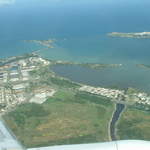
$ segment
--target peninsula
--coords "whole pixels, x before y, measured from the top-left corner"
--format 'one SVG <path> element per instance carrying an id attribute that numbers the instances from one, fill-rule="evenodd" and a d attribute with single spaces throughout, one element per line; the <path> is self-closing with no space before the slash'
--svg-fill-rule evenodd
<path id="1" fill-rule="evenodd" d="M 132 132 L 132 138 L 136 139 L 138 134 L 139 126 L 135 126 L 132 117 L 128 113 L 132 111 L 133 116 L 140 117 L 141 123 L 148 125 L 139 130 L 141 131 L 140 137 L 145 140 L 150 140 L 150 134 L 146 131 L 149 129 L 149 125 L 150 119 L 146 117 L 150 110 L 150 97 L 147 93 L 140 92 L 130 88 L 126 90 L 115 89 L 99 87 L 95 87 L 74 82 L 66 78 L 64 78 L 56 74 L 51 68 L 51 66 L 59 64 L 68 65 L 66 64 L 80 65 L 86 67 L 95 68 L 120 67 L 122 64 L 93 64 L 87 63 L 87 64 L 49 60 L 33 53 L 27 55 L 8 58 L 0 60 L 0 114 L 6 122 L 8 126 L 14 133 L 18 139 L 26 148 L 45 146 L 53 145 L 86 143 L 97 142 L 102 142 L 111 140 L 110 135 L 110 124 L 115 119 L 116 120 L 113 124 L 113 133 L 116 137 L 116 139 L 122 139 L 122 137 L 130 138 Z M 121 115 L 116 116 L 116 114 L 118 107 L 114 108 L 116 104 L 121 104 L 126 105 L 126 108 Z M 127 127 L 122 128 L 125 121 L 127 125 L 128 121 L 136 127 L 133 132 L 131 127 L 129 132 Z M 128 120 L 126 120 L 126 115 L 128 116 Z M 114 130 L 115 127 L 118 130 Z"/>
<path id="2" fill-rule="evenodd" d="M 96 70 L 100 69 L 109 68 L 115 68 L 120 67 L 123 65 L 121 64 L 110 64 L 96 63 L 78 63 L 74 62 L 60 61 L 55 61 L 55 64 L 58 65 L 74 65 L 84 67 L 94 69 L 98 69 Z"/>

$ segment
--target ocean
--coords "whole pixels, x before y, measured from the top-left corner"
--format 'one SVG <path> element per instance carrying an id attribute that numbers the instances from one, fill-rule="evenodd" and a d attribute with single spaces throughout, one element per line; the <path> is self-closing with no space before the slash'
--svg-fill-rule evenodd
<path id="1" fill-rule="evenodd" d="M 115 32 L 137 32 L 150 31 L 150 21 L 149 17 L 150 11 L 149 7 L 150 5 L 150 1 L 146 0 L 107 0 L 103 1 L 97 0 L 42 0 L 9 0 L 9 4 L 4 4 L 0 1 L 0 58 L 5 58 L 35 51 L 40 49 L 44 49 L 39 53 L 44 57 L 56 60 L 63 60 L 81 62 L 112 63 L 116 63 L 123 64 L 124 67 L 121 71 L 116 69 L 112 70 L 113 69 L 98 71 L 96 80 L 94 74 L 90 74 L 87 81 L 81 80 L 85 83 L 89 83 L 93 85 L 97 84 L 103 86 L 116 85 L 120 87 L 134 87 L 149 91 L 150 89 L 150 70 L 141 69 L 136 67 L 136 64 L 150 64 L 150 39 L 140 39 L 116 38 L 108 37 L 106 33 Z M 55 39 L 54 48 L 45 50 L 43 47 L 34 43 L 28 43 L 23 40 L 46 40 L 48 39 Z M 64 68 L 54 69 L 61 75 L 65 76 L 65 74 L 60 72 L 66 72 L 71 71 Z M 81 74 L 85 77 L 84 69 L 80 68 L 80 78 Z M 108 78 L 105 74 L 110 73 L 112 76 Z M 73 79 L 72 76 L 66 76 L 68 77 Z M 95 80 L 99 82 L 95 83 Z"/>

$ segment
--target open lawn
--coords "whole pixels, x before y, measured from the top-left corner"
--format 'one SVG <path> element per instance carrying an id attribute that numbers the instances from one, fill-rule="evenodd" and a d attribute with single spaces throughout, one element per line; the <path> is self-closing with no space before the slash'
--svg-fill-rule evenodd
<path id="1" fill-rule="evenodd" d="M 114 110 L 114 105 L 107 99 L 88 94 L 89 93 L 75 92 L 67 90 L 59 90 L 53 98 L 49 98 L 46 102 L 41 105 L 35 104 L 24 104 L 19 106 L 12 112 L 11 112 L 4 117 L 8 125 L 13 131 L 21 142 L 27 147 L 35 147 L 53 145 L 82 143 L 99 142 L 109 141 L 108 134 L 108 125 Z"/>

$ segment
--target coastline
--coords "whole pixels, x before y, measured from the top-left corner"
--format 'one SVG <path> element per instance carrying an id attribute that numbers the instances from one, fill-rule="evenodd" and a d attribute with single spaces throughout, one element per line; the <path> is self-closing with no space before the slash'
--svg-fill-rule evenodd
<path id="1" fill-rule="evenodd" d="M 92 69 L 96 69 L 96 70 L 100 69 L 111 68 L 116 68 L 124 66 L 121 64 L 110 64 L 96 63 L 81 63 L 68 61 L 64 61 L 58 60 L 59 61 L 54 61 L 54 64 L 52 65 L 72 65 L 79 66 Z"/>
<path id="2" fill-rule="evenodd" d="M 66 84 L 63 88 L 66 90 L 73 90 L 83 92 L 81 91 L 86 92 L 89 94 L 94 95 L 98 97 L 102 97 L 102 96 L 106 98 L 108 103 L 110 103 L 109 101 L 113 102 L 114 104 L 119 103 L 126 104 L 130 105 L 129 101 L 125 101 L 130 97 L 127 96 L 134 95 L 137 97 L 147 98 L 148 95 L 146 95 L 142 93 L 133 93 L 134 90 L 130 90 L 130 94 L 124 91 L 122 91 L 118 89 L 104 88 L 100 87 L 90 86 L 76 82 L 74 82 L 71 80 L 67 78 L 61 77 L 63 76 L 58 75 L 50 69 L 50 67 L 59 63 L 60 64 L 64 63 L 62 64 L 66 65 L 66 62 L 60 61 L 54 61 L 46 60 L 38 56 L 32 57 L 32 56 L 28 55 L 28 58 L 22 56 L 18 57 L 14 57 L 10 59 L 8 59 L 12 65 L 10 65 L 10 68 L 17 64 L 18 62 L 18 65 L 22 64 L 24 65 L 20 68 L 21 70 L 21 72 L 27 69 L 32 68 L 33 70 L 32 75 L 38 75 L 38 73 L 41 80 L 41 77 L 42 77 L 42 81 L 46 82 L 50 80 L 48 80 L 50 78 L 51 81 L 54 81 L 55 85 L 50 83 L 50 84 L 46 89 L 50 88 L 56 91 L 61 88 L 61 84 L 67 83 L 67 87 Z M 107 132 L 107 139 L 108 137 L 109 141 L 112 141 L 111 136 L 110 127 L 111 129 L 111 123 L 115 114 L 116 110 L 117 107 L 116 107 L 111 110 L 114 112 L 110 114 L 112 116 L 107 119 L 107 126 L 105 126 L 105 128 Z M 43 90 L 42 85 L 39 79 L 40 87 L 39 85 L 40 91 L 37 88 L 37 93 L 34 94 L 39 94 L 39 92 L 41 92 L 41 88 L 43 92 Z M 117 124 L 120 119 L 122 112 L 121 112 L 115 124 Z M 36 72 L 35 68 L 39 69 L 40 72 Z M 9 61 L 8 64 L 6 59 L 5 63 L 9 66 Z M 47 76 L 45 80 L 43 74 Z M 117 132 L 115 129 L 115 133 L 117 137 Z M 41 104 L 44 102 L 45 102 L 46 98 Z M 14 59 L 18 60 L 16 61 L 16 63 Z M 45 68 L 47 70 L 42 70 Z M 132 104 L 133 106 L 133 102 L 131 100 Z M 29 62 L 31 63 L 29 66 Z M 75 64 L 73 63 L 73 65 L 77 65 Z M 25 65 L 23 64 L 27 64 L 27 66 Z M 59 84 L 57 86 L 55 84 L 56 84 Z M 26 100 L 23 102 L 27 102 Z M 49 74 L 46 75 L 46 73 L 47 73 Z M 38 63 L 41 62 L 41 64 Z M 30 91 L 32 94 L 31 90 Z M 116 125 L 115 128 L 116 130 Z"/>

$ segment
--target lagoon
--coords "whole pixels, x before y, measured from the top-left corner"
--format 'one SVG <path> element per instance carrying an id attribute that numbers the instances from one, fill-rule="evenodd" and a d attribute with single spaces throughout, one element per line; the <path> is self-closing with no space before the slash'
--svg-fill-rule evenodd
<path id="1" fill-rule="evenodd" d="M 123 64 L 122 67 L 113 68 L 109 68 L 99 69 L 97 70 L 80 66 L 72 65 L 56 65 L 52 67 L 52 69 L 55 73 L 59 75 L 70 79 L 73 81 L 89 85 L 96 86 L 104 87 L 109 88 L 113 88 L 126 89 L 129 87 L 135 88 L 149 93 L 150 91 L 150 69 L 140 68 L 135 65 L 127 65 Z"/>
<path id="2" fill-rule="evenodd" d="M 125 39 L 108 37 L 106 33 L 115 32 L 146 32 L 150 31 L 150 21 L 149 17 L 150 11 L 149 7 L 150 1 L 146 0 L 107 0 L 103 1 L 97 0 L 80 0 L 76 1 L 72 0 L 16 0 L 6 5 L 0 5 L 0 58 L 4 58 L 12 56 L 21 55 L 25 53 L 29 53 L 40 49 L 39 54 L 45 58 L 56 60 L 64 60 L 78 62 L 88 62 L 117 64 L 124 64 L 125 67 L 120 69 L 107 69 L 98 71 L 94 71 L 89 69 L 84 69 L 77 67 L 68 70 L 65 68 L 58 68 L 58 73 L 65 69 L 71 73 L 75 69 L 78 73 L 72 74 L 70 78 L 93 85 L 112 86 L 117 86 L 121 88 L 126 88 L 129 86 L 149 91 L 150 87 L 149 70 L 140 69 L 135 67 L 135 64 L 150 64 L 150 39 Z M 45 47 L 37 44 L 24 42 L 24 40 L 46 40 L 49 39 L 55 39 L 54 48 L 44 50 Z M 86 74 L 83 73 L 85 70 Z"/>

